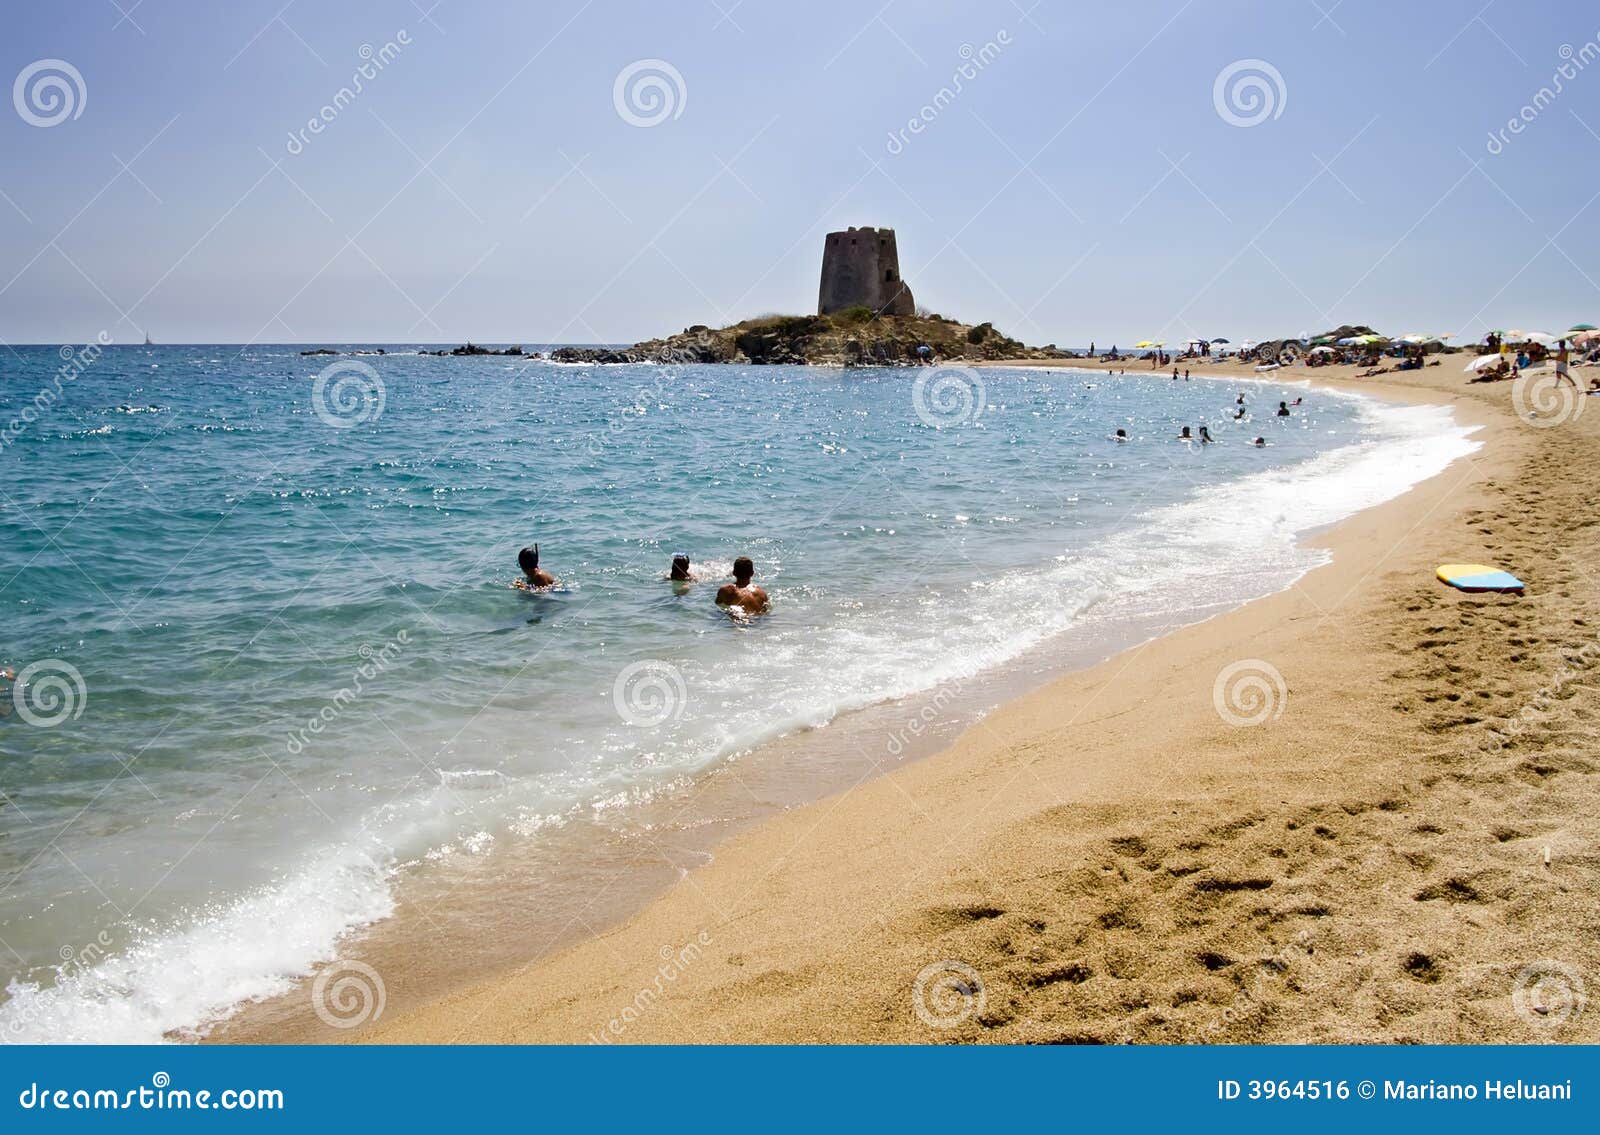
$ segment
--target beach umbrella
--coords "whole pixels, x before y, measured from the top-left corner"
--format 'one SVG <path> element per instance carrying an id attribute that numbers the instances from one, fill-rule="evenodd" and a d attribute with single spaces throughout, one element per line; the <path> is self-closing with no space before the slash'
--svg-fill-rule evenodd
<path id="1" fill-rule="evenodd" d="M 1580 343 L 1591 342 L 1600 338 L 1600 330 L 1588 330 L 1579 332 L 1572 337 L 1573 342 Z"/>
<path id="2" fill-rule="evenodd" d="M 1495 353 L 1477 357 L 1464 368 L 1464 372 L 1475 372 L 1502 361 L 1502 355 Z"/>
<path id="3" fill-rule="evenodd" d="M 1164 341 L 1157 341 L 1145 340 L 1135 344 L 1135 348 L 1154 348 L 1164 346 Z"/>
<path id="4" fill-rule="evenodd" d="M 1579 323 L 1568 328 L 1568 332 L 1591 332 L 1597 330 L 1595 325 L 1584 323 Z"/>
<path id="5" fill-rule="evenodd" d="M 1312 354 L 1320 354 L 1324 353 L 1331 354 L 1335 353 L 1332 347 L 1331 347 L 1325 345 L 1312 348 L 1309 353 Z"/>
<path id="6" fill-rule="evenodd" d="M 1555 337 L 1547 333 L 1520 329 L 1508 329 L 1502 332 L 1494 332 L 1500 335 L 1505 342 L 1512 343 L 1534 342 L 1547 345 L 1555 341 Z"/>
<path id="7" fill-rule="evenodd" d="M 1383 337 L 1375 334 L 1365 334 L 1339 339 L 1337 342 L 1341 345 L 1366 345 L 1385 341 Z"/>
<path id="8" fill-rule="evenodd" d="M 1247 339 L 1240 344 L 1241 351 L 1245 351 L 1253 349 L 1256 345 L 1254 341 Z"/>
<path id="9" fill-rule="evenodd" d="M 1214 344 L 1230 344 L 1230 340 L 1223 338 L 1218 337 L 1211 340 L 1210 342 Z"/>

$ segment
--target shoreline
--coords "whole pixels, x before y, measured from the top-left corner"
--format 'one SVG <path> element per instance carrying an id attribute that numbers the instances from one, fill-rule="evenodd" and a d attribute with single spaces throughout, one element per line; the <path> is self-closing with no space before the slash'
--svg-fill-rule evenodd
<path id="1" fill-rule="evenodd" d="M 1413 565 L 1402 586 L 1416 590 L 1420 550 L 1495 476 L 1524 456 L 1529 438 L 1505 433 L 1510 416 L 1482 399 L 1452 397 L 1450 368 L 1441 366 L 1404 383 L 1345 380 L 1334 367 L 1311 379 L 1398 401 L 1455 402 L 1460 420 L 1484 427 L 1485 451 L 1382 505 L 1357 513 L 1314 541 L 1336 557 L 1286 590 L 1145 644 L 1009 702 L 936 755 L 874 778 L 851 791 L 785 812 L 718 844 L 715 857 L 623 924 L 509 974 L 383 1018 L 348 1039 L 377 1042 L 464 1041 L 888 1040 L 1045 1039 L 1039 1015 L 1000 1011 L 995 999 L 1024 1003 L 1059 987 L 1075 994 L 1128 981 L 1110 959 L 1076 961 L 1019 978 L 1008 971 L 1049 961 L 1052 917 L 1024 917 L 1014 907 L 1032 905 L 1048 916 L 1050 903 L 999 901 L 1008 889 L 1036 890 L 1038 878 L 1004 886 L 994 868 L 1013 865 L 1009 851 L 1072 819 L 1048 840 L 1075 844 L 1075 864 L 1052 874 L 1086 874 L 1076 889 L 1092 891 L 1154 854 L 1154 829 L 1184 824 L 1196 800 L 1174 789 L 1179 782 L 1227 785 L 1201 795 L 1202 813 L 1240 794 L 1238 750 L 1287 769 L 1303 810 L 1346 780 L 1304 765 L 1303 743 L 1265 758 L 1260 741 L 1284 731 L 1276 721 L 1261 729 L 1219 729 L 1209 690 L 1219 646 L 1275 639 L 1280 656 L 1296 659 L 1285 671 L 1288 699 L 1326 680 L 1290 630 L 1340 604 L 1373 605 L 1362 583 L 1402 558 Z M 1124 1031 L 1088 1030 L 1078 1039 L 1324 1039 L 1371 1036 L 1355 1024 L 1328 1033 L 1280 1032 L 1241 1025 L 1240 998 L 1254 1011 L 1266 995 L 1237 987 L 1244 951 L 1217 950 L 1173 997 L 1171 1008 L 1223 1004 L 1221 1015 L 1123 1006 Z M 964 958 L 984 979 L 989 1008 L 947 1030 L 931 1030 L 912 1012 L 913 986 L 927 965 Z M 1200 875 L 1219 910 L 1272 887 L 1277 879 L 1225 879 L 1214 865 L 1201 862 L 1162 872 L 1175 881 Z M 1097 736 L 1085 745 L 1084 727 L 1122 717 L 1158 698 L 1176 707 L 1161 725 L 1142 724 L 1145 746 Z M 1102 955 L 1142 919 L 1115 908 L 1094 917 L 1095 934 L 1078 931 L 1067 954 Z M 1187 806 L 1157 822 L 1138 807 L 1163 791 Z M 980 812 L 961 824 L 963 785 L 991 786 Z M 1160 750 L 1173 728 L 1202 736 L 1180 759 Z M 1218 827 L 1237 835 L 1263 824 L 1256 808 Z M 1273 919 L 1304 922 L 1332 916 L 1313 902 Z M 1404 814 L 1391 796 L 1341 814 Z M 609 1023 L 642 995 L 651 1008 L 615 1030 Z M 1174 924 L 1155 950 L 1169 953 L 1186 934 Z M 1043 800 L 1019 794 L 1017 780 L 1051 790 Z M 1170 1019 L 1206 1016 L 1200 1036 Z M 1346 728 L 1371 721 L 1357 697 Z M 1257 378 L 1209 364 L 1204 377 Z M 753 907 L 755 887 L 786 902 Z M 895 879 L 912 872 L 916 901 Z M 692 968 L 676 956 L 693 945 Z M 1078 706 L 1063 722 L 1059 702 Z M 1476 604 L 1518 602 L 1463 596 Z M 1291 967 L 1268 951 L 1274 969 Z"/>

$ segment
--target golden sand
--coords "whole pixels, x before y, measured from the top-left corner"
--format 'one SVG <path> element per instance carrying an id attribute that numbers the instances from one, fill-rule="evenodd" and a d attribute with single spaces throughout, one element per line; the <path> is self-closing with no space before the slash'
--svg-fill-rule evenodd
<path id="1" fill-rule="evenodd" d="M 1591 1042 L 1600 1041 L 1600 1007 L 1574 1012 L 1582 980 L 1600 994 L 1600 795 L 1595 658 L 1600 657 L 1596 448 L 1600 402 L 1575 421 L 1543 430 L 1516 420 L 1507 383 L 1469 386 L 1454 355 L 1438 368 L 1351 384 L 1389 398 L 1453 402 L 1486 447 L 1399 499 L 1350 519 L 1322 539 L 1335 561 L 1281 593 L 1067 676 L 987 717 L 947 751 L 768 821 L 716 848 L 715 858 L 624 925 L 518 971 L 377 1022 L 353 1038 L 379 1042 Z M 1213 700 L 1217 675 L 1238 662 L 1266 674 L 1271 711 L 1259 725 L 1230 725 Z M 1437 563 L 1481 561 L 1510 568 L 1529 584 L 1525 597 L 1457 594 L 1433 579 Z M 1350 382 L 1350 368 L 1318 368 L 1316 382 Z"/>

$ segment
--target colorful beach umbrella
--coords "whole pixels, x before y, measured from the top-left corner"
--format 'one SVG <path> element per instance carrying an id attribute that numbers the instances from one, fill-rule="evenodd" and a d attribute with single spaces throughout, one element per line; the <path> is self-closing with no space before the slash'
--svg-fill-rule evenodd
<path id="1" fill-rule="evenodd" d="M 1164 341 L 1157 341 L 1145 340 L 1135 344 L 1135 348 L 1151 348 L 1164 346 Z"/>
<path id="2" fill-rule="evenodd" d="M 1597 330 L 1595 325 L 1584 323 L 1579 323 L 1568 328 L 1568 332 L 1587 332 Z"/>

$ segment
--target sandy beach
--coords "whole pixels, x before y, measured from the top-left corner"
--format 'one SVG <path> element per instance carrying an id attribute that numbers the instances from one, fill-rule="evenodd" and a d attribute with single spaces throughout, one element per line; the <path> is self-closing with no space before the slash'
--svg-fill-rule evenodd
<path id="1" fill-rule="evenodd" d="M 1587 668 L 1599 652 L 1600 607 L 1587 566 L 1597 550 L 1590 460 L 1600 413 L 1543 429 L 1516 420 L 1509 383 L 1467 385 L 1456 355 L 1420 372 L 1354 381 L 1346 368 L 1320 368 L 1304 376 L 1402 401 L 1449 402 L 1485 446 L 1400 498 L 1354 517 L 1320 538 L 1334 558 L 1287 591 L 1134 649 L 999 708 L 946 750 L 770 819 L 715 847 L 713 856 L 631 920 L 563 952 L 422 1006 L 394 1011 L 347 1039 L 391 1043 L 939 1042 L 1596 1042 L 1600 1025 L 1560 997 L 1600 963 L 1600 916 L 1594 907 L 1600 808 Z M 1434 580 L 1434 567 L 1446 561 L 1498 563 L 1528 582 L 1523 597 L 1458 594 Z M 1251 376 L 1250 370 L 1206 363 L 1203 374 Z"/>

